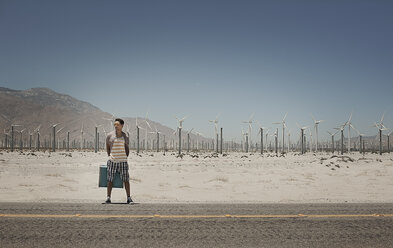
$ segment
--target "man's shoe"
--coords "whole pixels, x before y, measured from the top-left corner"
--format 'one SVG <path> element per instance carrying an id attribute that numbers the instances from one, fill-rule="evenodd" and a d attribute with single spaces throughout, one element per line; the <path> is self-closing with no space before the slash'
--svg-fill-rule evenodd
<path id="1" fill-rule="evenodd" d="M 105 204 L 111 204 L 111 200 L 109 196 L 105 202 Z"/>
<path id="2" fill-rule="evenodd" d="M 133 204 L 134 203 L 132 199 L 130 198 L 132 197 L 128 197 L 127 200 L 127 204 Z"/>

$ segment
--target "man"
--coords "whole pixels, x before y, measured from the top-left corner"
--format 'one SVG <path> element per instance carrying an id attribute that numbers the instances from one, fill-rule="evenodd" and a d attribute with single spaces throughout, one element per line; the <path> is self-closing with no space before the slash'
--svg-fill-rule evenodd
<path id="1" fill-rule="evenodd" d="M 124 184 L 127 196 L 127 204 L 133 203 L 133 202 L 130 196 L 130 191 L 129 176 L 127 159 L 129 154 L 129 138 L 122 130 L 124 123 L 123 119 L 117 118 L 114 123 L 115 130 L 111 132 L 107 135 L 106 141 L 106 145 L 108 157 L 107 166 L 107 199 L 105 203 L 111 203 L 112 182 L 117 171 L 120 173 L 120 177 Z"/>

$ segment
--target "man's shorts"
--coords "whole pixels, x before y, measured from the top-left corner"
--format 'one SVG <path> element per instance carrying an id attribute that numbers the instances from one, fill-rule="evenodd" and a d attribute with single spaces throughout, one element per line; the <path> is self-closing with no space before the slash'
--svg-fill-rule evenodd
<path id="1" fill-rule="evenodd" d="M 109 160 L 108 159 L 107 166 L 107 180 L 111 182 L 113 182 L 114 177 L 117 171 L 118 172 L 120 173 L 120 177 L 123 182 L 128 182 L 129 180 L 128 163 L 126 162 L 113 162 Z"/>

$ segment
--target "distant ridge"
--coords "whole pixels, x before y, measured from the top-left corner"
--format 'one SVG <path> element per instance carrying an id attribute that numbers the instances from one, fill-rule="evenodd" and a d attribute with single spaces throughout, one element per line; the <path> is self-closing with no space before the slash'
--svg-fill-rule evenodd
<path id="1" fill-rule="evenodd" d="M 66 132 L 69 131 L 71 140 L 81 141 L 81 132 L 83 124 L 83 139 L 87 142 L 94 142 L 95 125 L 99 125 L 100 140 L 104 142 L 105 138 L 105 133 L 114 130 L 110 120 L 105 120 L 110 118 L 115 119 L 112 115 L 87 102 L 81 101 L 69 95 L 58 93 L 48 88 L 33 88 L 25 90 L 16 90 L 3 87 L 0 87 L 0 119 L 1 141 L 4 141 L 4 133 L 8 133 L 12 124 L 20 124 L 24 126 L 16 128 L 17 132 L 25 129 L 24 135 L 27 140 L 28 132 L 32 133 L 41 124 L 40 130 L 42 141 L 49 138 L 52 124 L 59 123 L 57 130 L 63 128 L 59 135 L 61 139 L 65 138 Z M 143 118 L 138 118 L 138 125 L 150 131 L 155 131 L 155 128 L 161 132 L 161 136 L 165 135 L 168 143 L 172 140 L 177 141 L 177 137 L 173 134 L 175 130 L 160 124 L 160 123 L 148 120 L 151 130 Z M 126 124 L 123 130 L 130 133 L 131 140 L 135 140 L 136 132 L 136 117 L 120 117 L 125 120 Z M 148 143 L 152 143 L 156 136 L 155 134 L 148 133 L 147 137 Z M 146 130 L 140 130 L 140 141 L 144 140 L 146 136 Z M 190 134 L 191 139 L 197 138 L 194 134 Z M 205 138 L 199 137 L 200 141 Z"/>

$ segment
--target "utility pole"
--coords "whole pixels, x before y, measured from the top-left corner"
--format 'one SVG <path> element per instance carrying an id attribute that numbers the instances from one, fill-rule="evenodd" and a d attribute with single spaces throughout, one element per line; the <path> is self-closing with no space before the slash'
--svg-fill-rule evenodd
<path id="1" fill-rule="evenodd" d="M 221 139 L 220 150 L 221 155 L 223 151 L 223 129 L 222 126 L 220 130 L 221 132 Z"/>
<path id="2" fill-rule="evenodd" d="M 69 150 L 69 141 L 70 133 L 68 130 L 67 135 L 67 153 Z"/>
<path id="3" fill-rule="evenodd" d="M 52 152 L 55 152 L 56 148 L 56 138 L 55 140 L 56 133 L 55 131 L 56 125 L 52 126 L 53 141 L 52 144 Z"/>
<path id="4" fill-rule="evenodd" d="M 277 157 L 278 154 L 278 129 L 277 127 L 275 138 L 275 151 Z"/>
<path id="5" fill-rule="evenodd" d="M 36 143 L 37 147 L 37 151 L 41 150 L 40 149 L 40 134 L 41 133 L 37 132 L 37 145 Z"/>
<path id="6" fill-rule="evenodd" d="M 261 153 L 263 156 L 263 128 L 260 128 L 261 138 Z"/>
<path id="7" fill-rule="evenodd" d="M 97 149 L 98 143 L 98 128 L 96 125 L 95 130 L 95 153 L 97 153 L 98 147 Z"/>
<path id="8" fill-rule="evenodd" d="M 190 133 L 187 133 L 187 153 L 189 153 L 190 149 Z"/>
<path id="9" fill-rule="evenodd" d="M 304 154 L 304 131 L 301 127 L 301 154 Z"/>
<path id="10" fill-rule="evenodd" d="M 157 132 L 157 145 L 156 143 L 157 147 L 157 152 L 159 152 L 159 132 Z"/>
<path id="11" fill-rule="evenodd" d="M 14 125 L 11 125 L 11 152 L 15 151 L 14 150 Z"/>
<path id="12" fill-rule="evenodd" d="M 344 151 L 344 136 L 343 132 L 344 132 L 342 128 L 341 130 L 341 155 L 343 155 Z"/>
<path id="13" fill-rule="evenodd" d="M 139 154 L 140 146 L 140 139 L 139 130 L 139 126 L 136 126 L 137 130 L 137 154 Z"/>
<path id="14" fill-rule="evenodd" d="M 218 153 L 218 144 L 219 136 L 217 132 L 216 137 L 216 153 Z"/>
<path id="15" fill-rule="evenodd" d="M 382 129 L 379 129 L 379 135 L 380 141 L 379 139 L 380 143 L 379 150 L 380 155 L 382 155 Z"/>
<path id="16" fill-rule="evenodd" d="M 182 144 L 181 139 L 181 132 L 182 128 L 180 127 L 178 127 L 179 133 L 179 151 L 178 152 L 180 156 L 181 152 L 181 142 Z"/>
<path id="17" fill-rule="evenodd" d="M 29 133 L 29 148 L 30 152 L 32 148 L 32 135 L 33 134 Z"/>
<path id="18" fill-rule="evenodd" d="M 246 153 L 248 153 L 248 135 L 246 135 L 246 145 L 245 143 L 246 147 Z"/>

